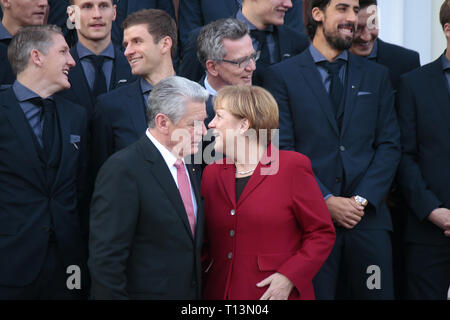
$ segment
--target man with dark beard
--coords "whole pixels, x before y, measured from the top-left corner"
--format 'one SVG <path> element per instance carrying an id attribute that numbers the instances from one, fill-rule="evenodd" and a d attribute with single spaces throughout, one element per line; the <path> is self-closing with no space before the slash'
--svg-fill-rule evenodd
<path id="1" fill-rule="evenodd" d="M 392 225 L 385 199 L 400 159 L 400 134 L 394 107 L 394 97 L 388 71 L 385 67 L 349 53 L 355 33 L 359 8 L 359 0 L 312 0 L 308 10 L 309 22 L 307 27 L 312 43 L 309 49 L 295 57 L 268 69 L 264 77 L 264 86 L 272 92 L 279 105 L 280 147 L 303 153 L 311 159 L 313 169 L 332 218 L 336 227 L 336 240 L 333 250 L 314 280 L 316 299 L 393 299 L 392 260 L 390 236 Z"/>

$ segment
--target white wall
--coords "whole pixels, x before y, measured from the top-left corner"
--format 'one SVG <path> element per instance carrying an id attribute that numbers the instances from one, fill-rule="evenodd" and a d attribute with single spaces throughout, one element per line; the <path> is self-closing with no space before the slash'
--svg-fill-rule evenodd
<path id="1" fill-rule="evenodd" d="M 446 43 L 442 28 L 439 22 L 439 9 L 444 0 L 378 0 L 380 28 L 380 38 L 388 42 L 394 43 L 419 52 L 422 65 L 431 62 L 441 55 L 445 49 Z"/>

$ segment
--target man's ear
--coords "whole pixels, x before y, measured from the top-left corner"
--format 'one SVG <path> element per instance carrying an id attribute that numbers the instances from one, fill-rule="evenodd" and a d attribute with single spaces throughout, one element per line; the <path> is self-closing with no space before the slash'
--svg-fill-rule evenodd
<path id="1" fill-rule="evenodd" d="M 323 22 L 323 18 L 324 16 L 323 11 L 318 8 L 319 7 L 314 7 L 311 12 L 312 17 L 314 20 L 315 21 L 319 23 L 319 22 Z"/>
<path id="2" fill-rule="evenodd" d="M 67 7 L 66 11 L 71 22 L 74 23 L 75 23 L 77 9 L 75 5 L 71 5 Z"/>
<path id="3" fill-rule="evenodd" d="M 11 0 L 0 0 L 1 7 L 4 9 L 6 8 L 10 8 L 11 4 Z"/>
<path id="4" fill-rule="evenodd" d="M 34 64 L 32 65 L 40 66 L 38 67 L 42 66 L 43 62 L 43 57 L 42 53 L 35 49 L 33 49 L 30 54 L 30 58 L 29 63 L 30 61 Z"/>
<path id="5" fill-rule="evenodd" d="M 167 52 L 170 56 L 171 52 L 172 45 L 173 43 L 171 37 L 167 36 L 163 38 L 162 38 L 159 43 L 160 45 L 161 54 L 167 54 Z"/>
<path id="6" fill-rule="evenodd" d="M 165 115 L 160 113 L 156 115 L 155 120 L 155 127 L 157 131 L 161 133 L 166 134 L 169 132 L 170 119 Z"/>
<path id="7" fill-rule="evenodd" d="M 212 60 L 207 60 L 206 63 L 206 70 L 212 75 L 216 77 L 218 76 L 218 71 L 216 67 L 217 66 L 217 62 Z"/>
<path id="8" fill-rule="evenodd" d="M 450 40 L 450 23 L 446 23 L 445 25 L 444 23 L 444 32 L 446 37 L 449 42 Z"/>

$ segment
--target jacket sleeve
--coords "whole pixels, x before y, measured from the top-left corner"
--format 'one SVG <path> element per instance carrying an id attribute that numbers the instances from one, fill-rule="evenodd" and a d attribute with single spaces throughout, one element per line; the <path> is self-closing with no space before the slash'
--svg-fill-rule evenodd
<path id="1" fill-rule="evenodd" d="M 296 218 L 303 232 L 302 243 L 301 249 L 281 266 L 277 271 L 289 278 L 300 293 L 302 292 L 303 288 L 310 286 L 313 279 L 330 253 L 334 244 L 335 238 L 335 230 L 330 215 L 315 178 L 312 170 L 310 161 L 305 157 L 292 171 L 291 185 L 293 209 Z"/>

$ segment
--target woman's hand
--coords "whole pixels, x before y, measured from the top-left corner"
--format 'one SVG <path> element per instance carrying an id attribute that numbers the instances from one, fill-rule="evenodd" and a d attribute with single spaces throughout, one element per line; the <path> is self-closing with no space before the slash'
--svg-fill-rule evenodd
<path id="1" fill-rule="evenodd" d="M 260 299 L 261 300 L 287 300 L 290 294 L 290 293 L 294 286 L 292 282 L 285 276 L 280 273 L 275 273 L 270 276 L 257 284 L 257 287 L 264 287 L 269 285 L 269 287 Z"/>

